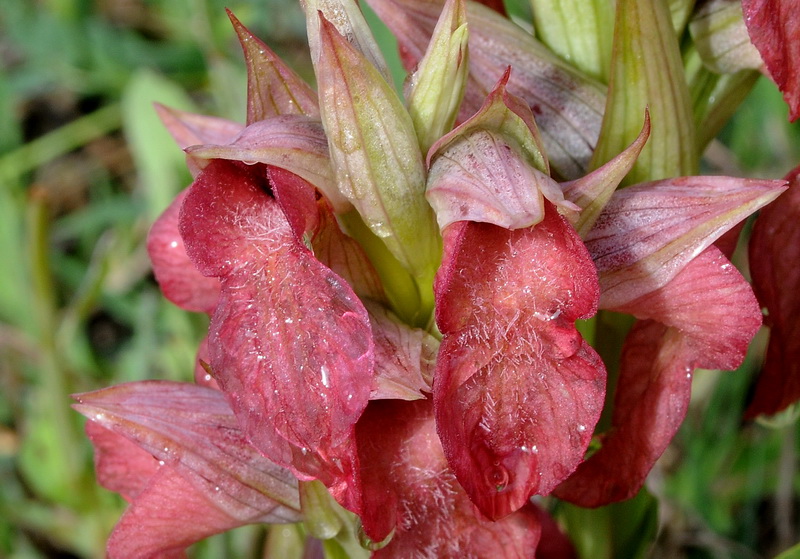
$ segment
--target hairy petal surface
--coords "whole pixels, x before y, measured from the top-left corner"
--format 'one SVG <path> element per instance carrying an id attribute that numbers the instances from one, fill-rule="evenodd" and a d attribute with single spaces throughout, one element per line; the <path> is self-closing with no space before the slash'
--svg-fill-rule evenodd
<path id="1" fill-rule="evenodd" d="M 488 518 L 499 519 L 522 507 L 532 494 L 547 494 L 576 468 L 585 452 L 601 410 L 605 389 L 605 369 L 599 357 L 574 328 L 574 320 L 595 314 L 599 291 L 593 264 L 575 231 L 548 203 L 545 219 L 535 227 L 511 231 L 493 225 L 469 222 L 452 225 L 446 233 L 446 256 L 436 284 L 437 322 L 443 335 L 434 382 L 437 428 L 450 466 L 474 503 Z"/>
<path id="2" fill-rule="evenodd" d="M 753 279 L 753 286 L 759 301 L 769 311 L 764 321 L 770 328 L 770 338 L 765 361 L 753 400 L 747 411 L 747 417 L 754 417 L 760 414 L 775 414 L 800 398 L 800 283 L 800 176 L 800 166 L 791 172 L 787 178 L 791 181 L 791 188 L 776 202 L 763 209 L 756 222 L 750 242 L 750 267 Z"/>
<path id="3" fill-rule="evenodd" d="M 387 400 L 371 403 L 357 427 L 359 453 L 363 469 L 364 493 L 367 498 L 363 520 L 364 531 L 375 541 L 381 541 L 394 531 L 390 544 L 374 553 L 373 557 L 383 559 L 399 559 L 432 557 L 477 559 L 487 557 L 502 559 L 533 558 L 540 532 L 536 515 L 530 505 L 497 522 L 488 521 L 480 516 L 448 467 L 436 431 L 431 403 L 428 399 L 409 402 Z"/>
<path id="4" fill-rule="evenodd" d="M 601 289 L 600 308 L 618 308 L 666 284 L 681 271 L 688 262 L 723 234 L 758 208 L 768 203 L 785 190 L 784 182 L 720 177 L 681 177 L 632 186 L 618 192 L 612 197 L 592 229 L 584 239 L 597 267 Z"/>
<path id="5" fill-rule="evenodd" d="M 247 113 L 247 125 L 274 116 L 290 114 L 299 114 L 314 117 L 319 117 L 317 94 L 262 41 L 256 37 L 234 16 L 230 10 L 226 10 L 238 37 L 243 50 L 248 72 Z"/>
<path id="6" fill-rule="evenodd" d="M 770 75 L 782 92 L 790 110 L 790 120 L 795 121 L 800 115 L 800 13 L 794 0 L 742 0 L 745 21 L 752 41 L 761 54 Z"/>
<path id="7" fill-rule="evenodd" d="M 217 278 L 203 276 L 196 268 L 187 255 L 184 243 L 179 231 L 179 211 L 188 189 L 180 193 L 156 221 L 149 232 L 147 240 L 147 249 L 152 265 L 155 277 L 165 297 L 179 307 L 190 311 L 212 313 L 219 298 L 220 284 Z"/>
<path id="8" fill-rule="evenodd" d="M 222 286 L 220 302 L 211 320 L 209 331 L 210 365 L 248 437 L 264 454 L 304 479 L 320 479 L 339 500 L 357 510 L 358 497 L 350 492 L 356 488 L 357 462 L 352 435 L 354 425 L 367 403 L 373 382 L 373 343 L 367 311 L 345 281 L 317 260 L 301 241 L 273 196 L 259 167 L 246 167 L 217 159 L 196 180 L 185 201 L 181 216 L 181 229 L 191 258 L 203 273 L 221 278 Z"/>
<path id="9" fill-rule="evenodd" d="M 587 78 L 561 60 L 524 30 L 499 14 L 474 2 L 467 2 L 467 13 L 469 26 L 470 76 L 461 112 L 462 121 L 477 112 L 507 67 L 512 66 L 514 71 L 509 81 L 509 90 L 519 96 L 530 106 L 536 118 L 554 173 L 565 180 L 574 179 L 586 173 L 599 134 L 605 100 L 604 87 Z M 394 33 L 411 66 L 422 58 L 445 0 L 368 0 L 369 4 Z"/>
<path id="10" fill-rule="evenodd" d="M 694 368 L 717 369 L 734 369 L 743 361 L 748 345 L 761 323 L 760 310 L 749 285 L 717 248 L 711 246 L 691 262 L 666 286 L 619 310 L 647 319 L 636 324 L 626 339 L 615 396 L 611 430 L 603 436 L 601 449 L 580 465 L 575 473 L 555 490 L 557 496 L 582 506 L 594 507 L 629 498 L 637 493 L 649 472 L 677 431 L 686 413 L 691 393 L 691 379 Z"/>

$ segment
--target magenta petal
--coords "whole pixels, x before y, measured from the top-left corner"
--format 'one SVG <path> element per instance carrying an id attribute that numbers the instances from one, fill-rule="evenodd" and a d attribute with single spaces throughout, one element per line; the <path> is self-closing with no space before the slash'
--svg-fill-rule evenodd
<path id="1" fill-rule="evenodd" d="M 740 366 L 750 341 L 761 323 L 760 311 L 748 283 L 715 247 L 709 247 L 663 288 L 619 310 L 655 319 L 637 323 L 625 342 L 615 397 L 611 431 L 604 435 L 602 448 L 581 465 L 571 477 L 556 489 L 557 496 L 582 506 L 598 506 L 632 497 L 641 487 L 648 473 L 674 436 L 684 417 L 690 398 L 692 373 L 695 368 L 730 369 Z"/>
<path id="2" fill-rule="evenodd" d="M 460 482 L 482 513 L 495 520 L 521 507 L 532 494 L 547 494 L 574 470 L 583 457 L 602 408 L 605 389 L 605 369 L 599 357 L 574 328 L 574 320 L 594 315 L 599 292 L 594 267 L 586 250 L 574 230 L 548 202 L 545 219 L 533 228 L 510 231 L 489 224 L 467 223 L 451 226 L 455 233 L 447 232 L 445 263 L 436 283 L 438 325 L 443 334 L 434 384 L 437 426 L 448 461 Z"/>
<path id="3" fill-rule="evenodd" d="M 795 121 L 800 115 L 800 11 L 795 0 L 742 0 L 742 6 L 750 38 L 760 53 L 770 75 L 783 93 L 790 110 L 790 120 Z"/>
<path id="4" fill-rule="evenodd" d="M 188 189 L 178 195 L 152 226 L 147 239 L 147 248 L 152 264 L 154 274 L 163 294 L 169 301 L 186 310 L 209 313 L 213 312 L 219 297 L 220 284 L 218 279 L 203 276 L 189 259 L 178 228 L 179 211 Z"/>
<path id="5" fill-rule="evenodd" d="M 534 511 L 528 506 L 498 522 L 491 522 L 481 517 L 477 512 L 447 466 L 435 428 L 432 406 L 429 400 L 407 402 L 387 400 L 370 404 L 356 429 L 364 482 L 365 510 L 363 517 L 364 531 L 375 541 L 382 541 L 394 529 L 391 541 L 386 547 L 376 552 L 372 557 L 386 559 L 406 559 L 412 557 L 488 557 L 500 559 L 532 558 L 539 538 L 539 526 Z"/>
<path id="6" fill-rule="evenodd" d="M 268 457 L 306 479 L 317 478 L 327 485 L 338 499 L 357 509 L 357 496 L 346 492 L 356 489 L 357 461 L 352 437 L 354 425 L 366 405 L 374 381 L 372 333 L 366 309 L 344 280 L 318 261 L 294 232 L 257 166 L 248 167 L 218 160 L 211 163 L 195 182 L 183 206 L 181 225 L 189 255 L 204 273 L 220 277 L 222 284 L 221 299 L 209 326 L 209 348 L 212 369 L 250 440 Z"/>
<path id="7" fill-rule="evenodd" d="M 769 311 L 764 321 L 770 329 L 770 338 L 765 362 L 756 389 L 754 398 L 747 411 L 747 417 L 754 417 L 760 414 L 770 415 L 779 412 L 800 398 L 800 265 L 800 220 L 800 166 L 787 177 L 792 181 L 790 189 L 775 203 L 762 210 L 756 222 L 750 242 L 750 264 L 755 292 L 760 302 Z"/>

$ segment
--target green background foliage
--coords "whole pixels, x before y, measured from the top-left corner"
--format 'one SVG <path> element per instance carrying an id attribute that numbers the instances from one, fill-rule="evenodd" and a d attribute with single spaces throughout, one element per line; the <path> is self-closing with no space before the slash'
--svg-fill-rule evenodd
<path id="1" fill-rule="evenodd" d="M 69 394 L 145 378 L 191 380 L 195 349 L 207 319 L 181 311 L 162 298 L 150 272 L 144 244 L 151 221 L 190 180 L 182 154 L 161 127 L 152 108 L 153 102 L 242 121 L 245 113 L 245 71 L 239 46 L 223 10 L 226 5 L 302 74 L 311 79 L 302 14 L 296 0 L 5 0 L 0 15 L 0 253 L 4 261 L 0 273 L 0 557 L 19 559 L 50 557 L 102 557 L 105 538 L 124 507 L 122 500 L 97 486 L 82 418 L 71 410 Z M 741 415 L 759 363 L 752 358 L 736 373 L 698 372 L 688 420 L 650 478 L 649 491 L 630 503 L 587 512 L 556 504 L 554 513 L 572 532 L 585 557 L 642 556 L 665 557 L 767 557 L 790 546 L 797 539 L 797 429 L 793 417 L 773 426 L 742 422 Z M 774 85 L 762 78 L 734 119 L 711 146 L 702 164 L 707 172 L 779 178 L 800 161 L 800 128 L 786 124 L 786 109 Z M 197 545 L 191 554 L 195 557 L 261 557 L 266 533 L 258 527 L 241 529 Z M 377 35 L 391 57 L 398 88 L 403 78 L 390 35 L 384 31 Z"/>

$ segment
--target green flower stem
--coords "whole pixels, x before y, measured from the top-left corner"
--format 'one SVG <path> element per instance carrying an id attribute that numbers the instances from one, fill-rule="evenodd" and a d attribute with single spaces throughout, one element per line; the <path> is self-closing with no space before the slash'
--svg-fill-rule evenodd
<path id="1" fill-rule="evenodd" d="M 121 110 L 119 104 L 110 104 L 94 112 L 79 118 L 20 147 L 0 157 L 0 181 L 10 181 L 44 164 L 53 159 L 78 148 L 95 139 L 103 136 L 121 127 Z"/>
<path id="2" fill-rule="evenodd" d="M 628 332 L 635 322 L 634 317 L 604 310 L 600 310 L 596 316 L 595 335 L 595 342 L 594 347 L 605 363 L 607 371 L 607 378 L 606 399 L 601 417 L 596 428 L 597 433 L 607 432 L 611 425 L 613 410 L 613 401 L 620 370 L 621 353 L 624 342 Z"/>

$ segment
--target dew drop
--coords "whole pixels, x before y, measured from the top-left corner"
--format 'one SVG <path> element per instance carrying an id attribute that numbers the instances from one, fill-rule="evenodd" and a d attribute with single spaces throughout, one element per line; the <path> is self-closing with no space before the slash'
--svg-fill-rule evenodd
<path id="1" fill-rule="evenodd" d="M 322 384 L 327 388 L 330 388 L 330 385 L 329 372 L 326 366 L 323 365 L 320 370 L 321 380 Z"/>
<path id="2" fill-rule="evenodd" d="M 579 424 L 577 427 L 578 432 L 582 432 L 581 433 L 586 431 L 586 426 L 582 424 Z"/>

